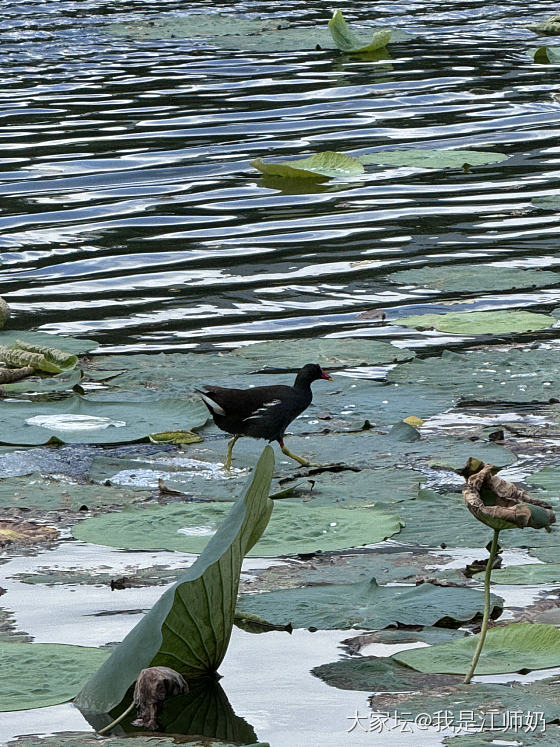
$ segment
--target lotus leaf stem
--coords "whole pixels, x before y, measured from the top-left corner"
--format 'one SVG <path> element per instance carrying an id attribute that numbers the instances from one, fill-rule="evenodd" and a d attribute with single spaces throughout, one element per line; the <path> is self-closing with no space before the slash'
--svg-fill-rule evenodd
<path id="1" fill-rule="evenodd" d="M 490 552 L 486 567 L 484 583 L 484 589 L 485 603 L 482 623 L 476 650 L 467 673 L 464 680 L 464 684 L 469 684 L 472 678 L 479 659 L 481 654 L 487 632 L 490 613 L 490 585 L 491 573 L 497 553 L 498 545 L 499 529 L 494 529 Z"/>
<path id="2" fill-rule="evenodd" d="M 116 719 L 112 722 L 103 728 L 98 730 L 98 734 L 103 734 L 109 731 L 121 722 L 134 708 L 136 704 L 133 700 L 126 710 Z"/>

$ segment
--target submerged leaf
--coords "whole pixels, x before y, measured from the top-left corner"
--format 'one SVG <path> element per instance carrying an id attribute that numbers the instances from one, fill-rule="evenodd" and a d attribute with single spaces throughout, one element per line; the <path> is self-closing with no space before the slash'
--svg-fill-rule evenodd
<path id="1" fill-rule="evenodd" d="M 453 312 L 442 314 L 426 314 L 407 317 L 395 320 L 395 324 L 418 329 L 433 329 L 450 334 L 481 335 L 520 333 L 548 328 L 552 326 L 556 320 L 550 316 L 531 312 L 517 311 L 486 311 L 482 312 Z"/>
<path id="2" fill-rule="evenodd" d="M 291 178 L 322 180 L 334 177 L 349 177 L 358 175 L 364 172 L 364 167 L 358 160 L 345 154 L 331 151 L 325 151 L 303 159 L 279 162 L 265 162 L 259 158 L 255 159 L 250 162 L 252 166 L 266 175 Z"/>
<path id="3" fill-rule="evenodd" d="M 233 625 L 236 597 L 243 558 L 259 539 L 269 520 L 273 505 L 268 497 L 274 465 L 274 456 L 271 448 L 266 446 L 256 466 L 245 493 L 234 506 L 198 559 L 174 585 L 164 593 L 152 608 L 113 651 L 109 659 L 83 688 L 75 702 L 80 709 L 86 712 L 106 713 L 120 703 L 141 670 L 150 666 L 169 666 L 188 678 L 215 672 L 225 656 Z"/>
<path id="4" fill-rule="evenodd" d="M 369 43 L 365 44 L 360 40 L 346 22 L 343 15 L 340 10 L 336 10 L 329 21 L 328 26 L 336 46 L 343 51 L 349 53 L 358 53 L 369 52 L 384 48 L 391 39 L 391 30 L 385 30 L 374 33 L 373 37 Z"/>
<path id="5" fill-rule="evenodd" d="M 551 625 L 523 623 L 515 623 L 490 629 L 487 634 L 482 652 L 476 668 L 476 675 L 506 673 L 549 668 L 560 666 L 560 630 Z M 403 651 L 393 655 L 393 659 L 405 665 L 426 673 L 447 673 L 466 674 L 478 642 L 479 634 L 440 645 L 419 649 Z"/>

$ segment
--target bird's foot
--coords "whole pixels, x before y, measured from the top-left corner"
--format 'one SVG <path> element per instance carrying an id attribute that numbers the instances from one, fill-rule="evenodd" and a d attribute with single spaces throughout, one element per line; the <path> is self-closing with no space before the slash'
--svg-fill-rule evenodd
<path id="1" fill-rule="evenodd" d="M 311 462 L 310 462 L 304 458 L 297 455 L 292 452 L 281 442 L 281 449 L 284 454 L 294 460 L 298 462 L 300 466 L 307 467 L 312 466 Z"/>

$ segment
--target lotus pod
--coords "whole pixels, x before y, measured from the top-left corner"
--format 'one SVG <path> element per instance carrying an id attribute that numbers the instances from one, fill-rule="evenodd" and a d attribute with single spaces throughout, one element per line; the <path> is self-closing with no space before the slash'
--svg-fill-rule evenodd
<path id="1" fill-rule="evenodd" d="M 550 504 L 534 497 L 515 485 L 502 479 L 495 474 L 496 469 L 494 465 L 486 465 L 478 460 L 470 458 L 461 473 L 468 480 L 463 492 L 463 498 L 467 507 L 477 519 L 496 530 L 531 527 L 537 529 L 544 528 L 550 532 L 550 525 L 556 522 L 555 514 Z"/>

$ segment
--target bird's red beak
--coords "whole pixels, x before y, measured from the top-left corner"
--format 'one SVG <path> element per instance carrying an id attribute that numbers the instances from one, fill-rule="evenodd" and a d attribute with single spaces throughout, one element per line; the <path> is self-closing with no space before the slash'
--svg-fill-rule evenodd
<path id="1" fill-rule="evenodd" d="M 321 369 L 321 378 L 327 380 L 331 381 L 333 380 L 332 378 L 325 370 Z"/>

